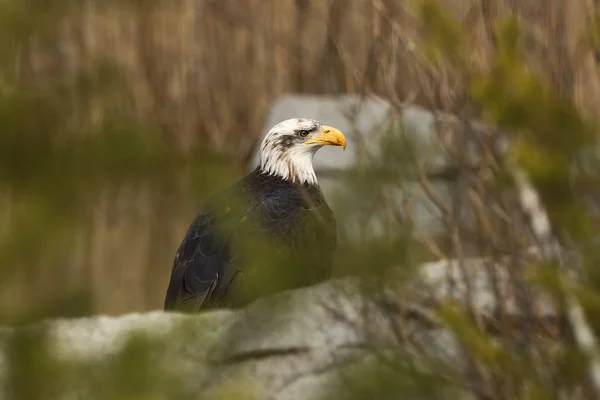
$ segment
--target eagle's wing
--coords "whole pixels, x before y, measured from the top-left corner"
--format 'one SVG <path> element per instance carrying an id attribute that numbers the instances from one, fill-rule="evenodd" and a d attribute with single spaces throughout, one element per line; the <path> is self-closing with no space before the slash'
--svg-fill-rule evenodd
<path id="1" fill-rule="evenodd" d="M 240 279 L 255 279 L 256 275 L 250 273 L 248 277 L 241 273 L 239 261 L 235 256 L 240 244 L 237 240 L 241 237 L 248 241 L 257 240 L 256 244 L 261 244 L 260 238 L 266 236 L 272 239 L 263 244 L 274 246 L 269 248 L 257 247 L 258 251 L 269 255 L 269 263 L 276 269 L 270 270 L 266 267 L 267 259 L 261 259 L 264 276 L 254 283 L 266 284 L 264 278 L 277 282 L 276 274 L 290 275 L 283 279 L 290 279 L 290 286 L 315 283 L 329 277 L 336 238 L 335 220 L 331 211 L 324 202 L 307 208 L 301 195 L 294 190 L 258 197 L 241 207 L 228 205 L 237 192 L 226 193 L 210 205 L 205 206 L 194 219 L 176 253 L 164 305 L 165 309 L 190 309 L 194 312 L 210 303 L 216 304 L 228 294 L 228 289 Z M 294 255 L 283 270 L 277 260 L 284 248 L 290 248 Z M 293 261 L 298 263 L 299 268 L 292 268 Z"/>
<path id="2" fill-rule="evenodd" d="M 196 311 L 209 302 L 222 296 L 238 271 L 233 264 L 233 257 L 231 249 L 231 227 L 221 221 L 217 222 L 215 217 L 216 213 L 208 207 L 204 207 L 193 221 L 177 251 L 173 263 L 171 275 L 164 306 L 165 310 L 170 309 L 191 309 Z"/>

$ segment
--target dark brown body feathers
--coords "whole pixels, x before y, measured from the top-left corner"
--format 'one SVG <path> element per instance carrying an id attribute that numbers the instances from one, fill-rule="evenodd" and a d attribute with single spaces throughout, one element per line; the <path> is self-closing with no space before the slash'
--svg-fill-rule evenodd
<path id="1" fill-rule="evenodd" d="M 333 262 L 333 253 L 337 244 L 336 221 L 318 186 L 299 185 L 275 176 L 264 175 L 257 169 L 209 201 L 200 211 L 191 224 L 176 253 L 164 305 L 165 310 L 182 310 L 197 311 L 202 308 L 221 306 L 236 307 L 270 293 L 313 284 L 329 278 Z"/>

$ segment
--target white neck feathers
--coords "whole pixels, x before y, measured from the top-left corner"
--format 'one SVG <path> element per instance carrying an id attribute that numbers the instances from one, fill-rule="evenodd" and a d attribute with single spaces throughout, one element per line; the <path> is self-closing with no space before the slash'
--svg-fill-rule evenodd
<path id="1" fill-rule="evenodd" d="M 283 152 L 276 149 L 269 148 L 265 149 L 261 155 L 259 165 L 261 171 L 269 175 L 278 176 L 285 180 L 289 180 L 301 184 L 318 185 L 318 181 L 313 166 L 314 149 L 306 145 L 306 148 L 294 147 L 287 149 Z"/>

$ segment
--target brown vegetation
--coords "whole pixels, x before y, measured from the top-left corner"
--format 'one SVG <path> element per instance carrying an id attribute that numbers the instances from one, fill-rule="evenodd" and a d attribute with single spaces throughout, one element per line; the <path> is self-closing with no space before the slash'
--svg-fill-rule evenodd
<path id="1" fill-rule="evenodd" d="M 424 58 L 425 38 L 444 46 L 454 45 L 449 37 L 431 37 L 427 15 L 419 15 L 418 1 L 370 0 L 179 0 L 171 2 L 74 2 L 61 11 L 59 22 L 19 43 L 18 59 L 11 60 L 23 88 L 55 90 L 55 85 L 71 81 L 79 69 L 93 68 L 100 60 L 120 67 L 116 90 L 111 95 L 68 90 L 58 97 L 70 111 L 65 116 L 76 129 L 95 124 L 116 109 L 125 109 L 158 126 L 171 151 L 181 160 L 211 151 L 225 156 L 223 164 L 237 167 L 228 177 L 241 174 L 257 138 L 263 134 L 263 119 L 270 104 L 282 94 L 292 92 L 316 94 L 358 93 L 380 95 L 400 107 L 405 101 L 449 111 L 465 117 L 477 116 L 479 112 L 472 102 L 464 78 L 446 61 L 436 65 Z M 32 259 L 18 259 L 10 264 L 19 272 L 25 264 L 39 264 L 34 273 L 14 272 L 0 291 L 0 309 L 5 314 L 17 313 L 15 303 L 27 303 L 34 297 L 34 309 L 48 297 L 68 293 L 65 288 L 82 286 L 93 291 L 93 313 L 112 313 L 161 308 L 173 252 L 194 213 L 205 197 L 228 181 L 202 176 L 192 170 L 181 176 L 122 186 L 106 185 L 86 199 L 86 207 L 76 217 L 78 227 L 60 240 L 60 247 L 68 249 L 68 258 L 43 251 Z M 447 0 L 442 2 L 464 25 L 474 45 L 468 48 L 471 63 L 486 71 L 496 45 L 495 28 L 504 16 L 515 13 L 521 17 L 530 68 L 539 70 L 565 97 L 573 98 L 586 115 L 597 116 L 600 98 L 597 58 L 593 45 L 600 40 L 592 28 L 596 13 L 594 1 Z M 10 219 L 20 200 L 8 191 L 2 198 L 3 221 Z M 57 234 L 48 226 L 48 235 Z"/>

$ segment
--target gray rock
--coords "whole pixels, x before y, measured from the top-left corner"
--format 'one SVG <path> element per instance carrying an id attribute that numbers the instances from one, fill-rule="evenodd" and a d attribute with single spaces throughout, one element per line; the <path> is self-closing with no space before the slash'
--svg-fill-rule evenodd
<path id="1" fill-rule="evenodd" d="M 99 316 L 86 318 L 50 320 L 22 328 L 5 328 L 0 335 L 0 374 L 6 398 L 15 398 L 10 385 L 18 375 L 40 374 L 39 364 L 14 365 L 21 356 L 46 353 L 61 369 L 51 389 L 59 398 L 107 398 L 98 395 L 115 383 L 116 378 L 126 379 L 130 370 L 143 371 L 143 387 L 155 395 L 165 389 L 167 398 L 188 395 L 194 398 L 242 398 L 279 399 L 362 398 L 358 392 L 379 398 L 392 392 L 406 394 L 394 398 L 437 398 L 431 393 L 423 397 L 423 384 L 416 384 L 388 366 L 391 359 L 399 369 L 427 371 L 431 368 L 447 368 L 455 373 L 466 369 L 460 346 L 452 332 L 437 322 L 432 309 L 436 303 L 452 300 L 465 303 L 467 290 L 460 273 L 453 272 L 456 265 L 451 259 L 423 265 L 409 289 L 398 287 L 380 287 L 376 281 L 368 282 L 352 278 L 327 282 L 311 287 L 281 293 L 256 301 L 243 309 L 206 311 L 197 315 L 156 312 L 115 317 Z M 471 295 L 474 306 L 485 317 L 493 314 L 499 304 L 492 294 L 490 278 L 481 267 L 482 260 L 466 260 L 464 267 L 472 273 Z M 123 352 L 136 355 L 136 343 L 148 343 L 142 363 L 123 358 Z M 465 393 L 445 388 L 439 398 L 467 398 Z M 379 380 L 388 375 L 394 377 L 380 384 L 365 386 L 374 370 Z M 547 299 L 540 297 L 545 315 L 554 315 L 554 309 Z M 500 265 L 496 265 L 500 285 L 509 285 Z M 520 318 L 520 310 L 516 306 L 507 308 L 510 315 Z M 506 291 L 502 300 L 514 301 L 514 292 Z M 23 335 L 30 338 L 29 342 L 18 342 Z M 404 303 L 403 314 L 395 305 Z M 455 280 L 450 287 L 449 276 Z M 372 390 L 382 391 L 375 396 Z"/>

